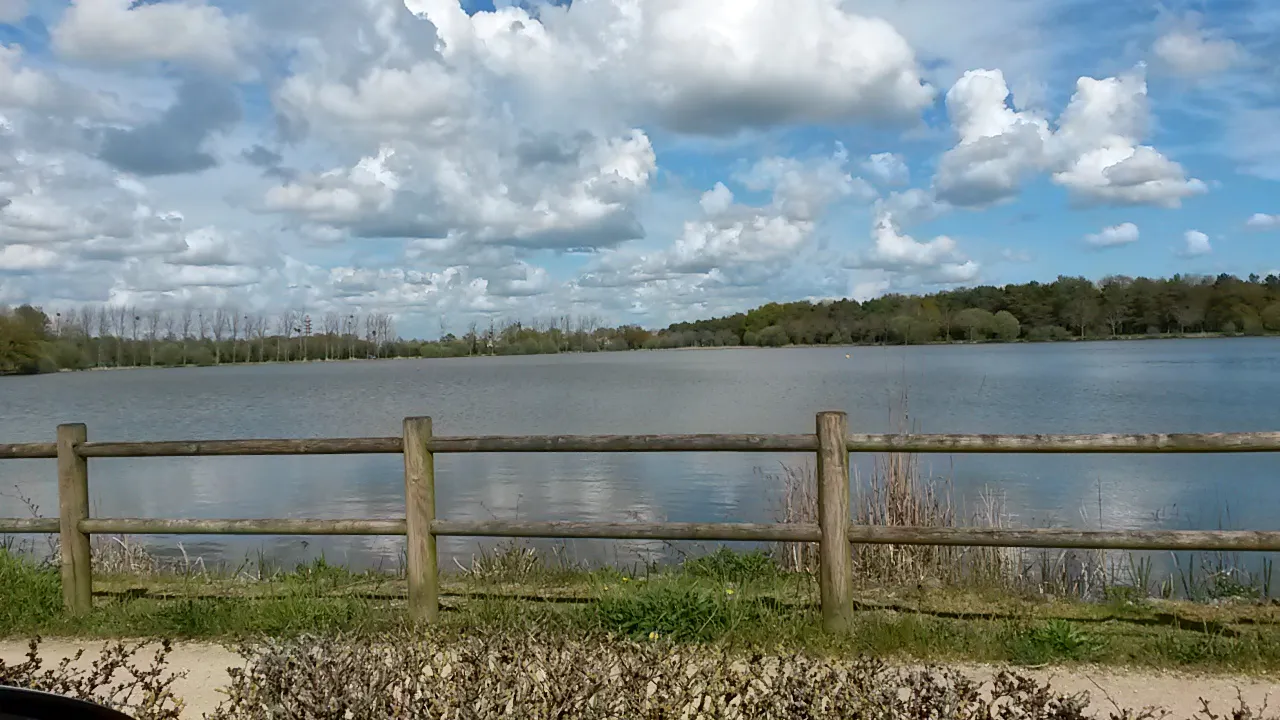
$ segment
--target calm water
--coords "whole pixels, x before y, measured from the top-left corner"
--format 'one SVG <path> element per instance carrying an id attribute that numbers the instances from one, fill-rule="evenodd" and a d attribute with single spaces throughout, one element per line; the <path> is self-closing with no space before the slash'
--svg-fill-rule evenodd
<path id="1" fill-rule="evenodd" d="M 142 440 L 397 435 L 405 415 L 431 415 L 438 434 L 811 432 L 819 409 L 846 410 L 854 433 L 896 431 L 905 389 L 911 423 L 921 432 L 1039 433 L 1260 431 L 1280 429 L 1280 341 L 1269 339 L 980 346 L 697 351 L 73 373 L 25 378 L 0 378 L 0 441 L 51 441 L 60 422 L 86 422 L 92 440 Z M 778 499 L 773 475 L 782 462 L 806 462 L 806 456 L 723 454 L 555 455 L 448 455 L 437 458 L 438 514 L 455 519 L 770 521 Z M 951 479 L 957 499 L 974 508 L 984 487 L 1000 492 L 1016 523 L 1037 526 L 1280 529 L 1280 457 L 1269 455 L 1167 456 L 934 456 L 921 463 L 933 475 Z M 403 516 L 402 464 L 399 456 L 94 460 L 89 464 L 94 515 L 187 518 L 275 517 L 322 518 Z M 284 561 L 324 554 L 335 562 L 394 565 L 402 547 L 397 538 L 238 538 L 182 537 L 186 551 L 234 563 L 259 548 Z M 26 515 L 14 492 L 34 498 L 46 515 L 56 515 L 55 462 L 0 460 L 0 516 Z M 639 544 L 576 540 L 568 549 L 579 556 L 609 560 L 662 549 Z M 468 558 L 482 544 L 477 540 L 451 539 L 440 544 L 445 561 Z"/>

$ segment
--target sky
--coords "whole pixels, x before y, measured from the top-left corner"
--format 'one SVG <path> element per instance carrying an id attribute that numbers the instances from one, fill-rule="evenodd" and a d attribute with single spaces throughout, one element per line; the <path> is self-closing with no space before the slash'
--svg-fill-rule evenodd
<path id="1" fill-rule="evenodd" d="M 468 0 L 0 0 L 0 304 L 233 307 L 247 312 L 387 312 L 405 336 L 431 336 L 478 321 L 574 315 L 649 326 L 737 312 L 767 302 L 883 295 L 1077 276 L 1270 273 L 1280 265 L 1280 5 L 1270 0 L 1123 2 L 1096 0 L 590 0 L 481 3 Z"/>

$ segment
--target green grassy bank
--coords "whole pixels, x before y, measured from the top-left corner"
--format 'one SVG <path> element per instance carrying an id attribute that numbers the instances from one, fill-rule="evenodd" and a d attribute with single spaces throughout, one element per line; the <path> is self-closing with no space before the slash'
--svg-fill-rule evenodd
<path id="1" fill-rule="evenodd" d="M 867 586 L 858 588 L 855 628 L 845 636 L 822 633 L 812 575 L 785 570 L 769 554 L 720 551 L 666 568 L 637 570 L 549 568 L 524 549 L 513 546 L 466 572 L 446 577 L 442 596 L 441 631 L 536 633 L 581 637 L 602 633 L 645 641 L 708 643 L 738 647 L 936 661 L 952 660 L 1022 664 L 1087 663 L 1258 673 L 1280 671 L 1280 607 L 1256 598 L 1209 603 L 1152 599 L 1117 591 L 1100 602 L 1032 594 L 989 586 Z M 213 572 L 171 572 L 101 575 L 95 581 L 95 607 L 90 614 L 75 618 L 63 613 L 58 569 L 0 549 L 0 636 L 159 637 L 226 640 L 340 633 L 372 634 L 398 629 L 406 623 L 404 580 L 390 574 L 356 573 L 320 561 L 249 581 Z"/>

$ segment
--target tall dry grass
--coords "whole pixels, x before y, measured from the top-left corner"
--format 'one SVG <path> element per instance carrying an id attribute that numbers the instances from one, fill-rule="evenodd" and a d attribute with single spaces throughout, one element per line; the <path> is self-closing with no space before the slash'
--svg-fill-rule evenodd
<path id="1" fill-rule="evenodd" d="M 868 585 L 955 585 L 1100 599 L 1111 585 L 1137 582 L 1142 570 L 1127 553 L 1121 563 L 1118 554 L 1100 551 L 868 544 L 854 545 L 854 581 Z M 851 469 L 853 521 L 859 524 L 890 527 L 1007 528 L 1012 526 L 1002 495 L 986 487 L 970 506 L 957 502 L 950 476 L 935 476 L 922 467 L 919 455 L 911 453 L 883 453 L 874 457 L 868 474 L 855 465 Z M 818 519 L 817 484 L 813 464 L 783 464 L 777 473 L 766 474 L 766 479 L 781 488 L 776 517 L 781 522 L 814 524 Z M 775 559 L 787 570 L 812 573 L 817 571 L 818 547 L 810 543 L 780 543 L 774 546 Z M 890 423 L 899 433 L 920 432 L 907 413 L 908 399 L 905 390 L 890 409 Z M 1082 522 L 1089 524 L 1088 513 L 1082 508 Z"/>
<path id="2" fill-rule="evenodd" d="M 1110 586 L 1127 582 L 1134 569 L 1101 551 L 1059 550 L 918 545 L 854 544 L 854 581 L 866 585 L 952 585 L 1100 599 Z M 874 458 L 869 475 L 853 467 L 851 500 L 852 520 L 858 524 L 889 527 L 1002 528 L 1012 527 L 1001 495 L 988 489 L 982 492 L 971 507 L 957 502 L 950 478 L 928 476 L 921 468 L 919 457 L 909 453 L 887 453 Z M 775 517 L 779 522 L 815 524 L 818 519 L 815 470 L 810 463 L 781 465 L 779 471 L 765 476 L 782 488 Z M 818 567 L 818 547 L 812 543 L 777 543 L 772 550 L 776 561 L 787 571 L 814 573 Z"/>

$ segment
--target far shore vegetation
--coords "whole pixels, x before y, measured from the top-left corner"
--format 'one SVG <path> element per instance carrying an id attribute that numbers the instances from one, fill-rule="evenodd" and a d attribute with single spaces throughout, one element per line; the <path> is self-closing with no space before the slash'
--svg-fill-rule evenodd
<path id="1" fill-rule="evenodd" d="M 435 340 L 404 339 L 397 333 L 393 316 L 382 312 L 315 312 L 295 308 L 268 314 L 230 306 L 212 308 L 93 305 L 52 309 L 34 307 L 0 308 L 0 374 L 27 374 L 97 368 L 199 366 L 242 363 L 418 357 L 427 358 L 718 347 L 777 347 L 793 345 L 896 345 L 965 342 L 1029 342 L 1199 336 L 1258 336 L 1280 333 L 1280 277 L 1251 275 L 1243 279 L 1225 274 L 1157 279 L 1108 276 L 1096 282 L 1080 277 L 1060 277 L 1052 282 L 954 289 L 922 296 L 892 294 L 863 302 L 848 299 L 818 302 L 769 303 L 749 311 L 652 330 L 633 325 L 606 327 L 597 317 L 580 315 L 522 321 L 491 319 L 486 324 L 471 323 L 461 335 L 444 331 L 449 319 L 441 318 L 441 335 Z"/>

